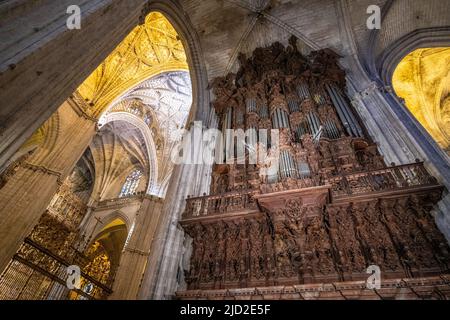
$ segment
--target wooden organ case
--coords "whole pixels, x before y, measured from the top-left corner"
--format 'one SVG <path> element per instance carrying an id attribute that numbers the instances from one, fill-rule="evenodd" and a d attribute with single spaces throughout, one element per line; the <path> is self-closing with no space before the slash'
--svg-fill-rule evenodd
<path id="1" fill-rule="evenodd" d="M 443 188 L 426 170 L 421 162 L 404 165 L 386 164 L 346 95 L 345 74 L 338 65 L 338 56 L 328 49 L 317 51 L 305 56 L 298 51 L 295 38 L 291 38 L 287 47 L 277 42 L 269 47 L 256 49 L 251 57 L 239 56 L 240 68 L 238 72 L 215 80 L 212 85 L 215 98 L 213 106 L 220 119 L 219 129 L 279 129 L 279 167 L 267 177 L 260 175 L 261 166 L 257 164 L 217 164 L 213 166 L 211 195 L 188 199 L 181 224 L 192 240 L 192 251 L 189 270 L 185 272 L 187 290 L 176 293 L 179 299 L 222 299 L 247 298 L 278 299 L 327 298 L 331 299 L 354 298 L 449 298 L 449 245 L 435 224 L 432 209 L 441 198 Z M 381 269 L 381 290 L 367 290 L 366 281 L 370 275 L 365 272 L 373 264 Z"/>

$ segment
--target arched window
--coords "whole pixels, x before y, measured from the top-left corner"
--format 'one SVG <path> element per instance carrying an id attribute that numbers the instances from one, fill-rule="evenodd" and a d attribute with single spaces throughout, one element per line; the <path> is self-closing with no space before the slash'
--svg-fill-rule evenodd
<path id="1" fill-rule="evenodd" d="M 133 170 L 127 178 L 121 190 L 119 197 L 125 197 L 131 195 L 136 192 L 137 189 L 139 185 L 140 180 L 142 176 L 142 171 L 138 169 L 134 170 L 134 172 Z"/>

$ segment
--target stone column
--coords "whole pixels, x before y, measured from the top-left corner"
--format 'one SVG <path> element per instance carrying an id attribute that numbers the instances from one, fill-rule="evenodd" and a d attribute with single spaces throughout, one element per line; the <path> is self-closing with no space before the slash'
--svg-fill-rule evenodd
<path id="1" fill-rule="evenodd" d="M 144 275 L 151 246 L 155 236 L 156 229 L 159 223 L 161 215 L 163 202 L 161 198 L 150 196 L 145 196 L 141 206 L 136 215 L 134 226 L 128 242 L 125 246 L 120 259 L 120 263 L 114 281 L 113 292 L 109 299 L 114 300 L 133 300 L 137 299 L 140 285 Z"/>
<path id="2" fill-rule="evenodd" d="M 347 0 L 339 0 L 336 5 L 343 46 L 348 55 L 341 62 L 345 67 L 348 77 L 349 96 L 373 139 L 379 146 L 381 152 L 385 157 L 387 163 L 395 162 L 396 164 L 413 163 L 417 158 L 425 161 L 425 165 L 438 180 L 449 189 L 450 185 L 450 158 L 439 147 L 431 137 L 409 113 L 389 87 L 378 84 L 374 81 L 378 76 L 369 77 L 368 72 L 361 63 L 363 57 L 359 51 L 356 44 L 353 28 L 351 26 L 351 16 Z M 450 194 L 446 193 L 434 212 L 438 226 L 450 243 Z"/>
<path id="3" fill-rule="evenodd" d="M 48 132 L 44 142 L 35 152 L 32 156 L 20 165 L 15 173 L 0 190 L 0 243 L 2 247 L 0 251 L 0 270 L 3 270 L 23 241 L 25 237 L 29 235 L 48 205 L 58 188 L 71 171 L 87 147 L 95 132 L 96 122 L 76 107 L 74 102 L 67 100 L 53 116 L 54 124 Z"/>
<path id="4" fill-rule="evenodd" d="M 175 178 L 171 184 L 178 190 L 179 194 L 173 194 L 168 198 L 165 199 L 165 203 L 162 212 L 163 216 L 159 225 L 157 235 L 153 243 L 151 254 L 148 259 L 148 264 L 143 281 L 139 296 L 140 299 L 170 299 L 177 289 L 177 280 L 176 276 L 185 251 L 184 244 L 185 237 L 184 232 L 178 224 L 185 206 L 185 200 L 199 182 L 195 177 L 197 172 L 202 172 L 200 165 L 185 165 L 177 168 L 174 173 Z"/>
<path id="5" fill-rule="evenodd" d="M 153 243 L 146 270 L 138 298 L 141 299 L 171 299 L 180 285 L 177 276 L 179 270 L 183 271 L 181 266 L 184 254 L 190 249 L 186 246 L 184 232 L 178 223 L 183 213 L 188 195 L 194 195 L 199 196 L 205 193 L 209 192 L 209 184 L 212 165 L 203 164 L 203 156 L 201 150 L 201 141 L 194 141 L 193 164 L 183 164 L 175 166 L 174 170 L 164 203 L 162 210 L 162 215 L 155 239 Z M 215 127 L 217 119 L 214 118 L 209 120 L 210 127 Z"/>

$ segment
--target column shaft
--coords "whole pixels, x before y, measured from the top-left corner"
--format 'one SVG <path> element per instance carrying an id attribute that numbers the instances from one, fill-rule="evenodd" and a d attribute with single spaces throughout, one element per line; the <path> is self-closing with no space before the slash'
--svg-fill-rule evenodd
<path id="1" fill-rule="evenodd" d="M 31 157 L 21 164 L 15 173 L 0 190 L 0 237 L 0 242 L 3 248 L 0 252 L 0 271 L 4 268 L 24 240 L 30 233 L 47 207 L 59 186 L 72 169 L 87 147 L 95 132 L 95 122 L 79 115 L 68 102 L 65 102 L 52 117 L 58 117 L 57 125 L 47 132 L 46 141 L 35 152 Z"/>

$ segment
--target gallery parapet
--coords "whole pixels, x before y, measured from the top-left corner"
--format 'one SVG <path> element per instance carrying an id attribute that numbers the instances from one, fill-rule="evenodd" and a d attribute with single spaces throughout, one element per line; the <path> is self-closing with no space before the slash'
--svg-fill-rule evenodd
<path id="1" fill-rule="evenodd" d="M 330 186 L 331 201 L 345 201 L 355 197 L 368 197 L 372 198 L 397 193 L 407 193 L 411 191 L 417 192 L 419 190 L 442 189 L 442 187 L 435 178 L 431 176 L 425 168 L 423 162 L 396 166 L 375 170 L 350 173 L 338 175 L 313 184 L 302 187 L 297 184 L 283 183 L 261 185 L 260 189 L 251 189 L 198 197 L 192 197 L 187 199 L 185 211 L 183 215 L 183 219 L 201 218 L 232 213 L 248 213 L 259 211 L 257 195 L 294 190 L 321 188 L 325 186 Z"/>

